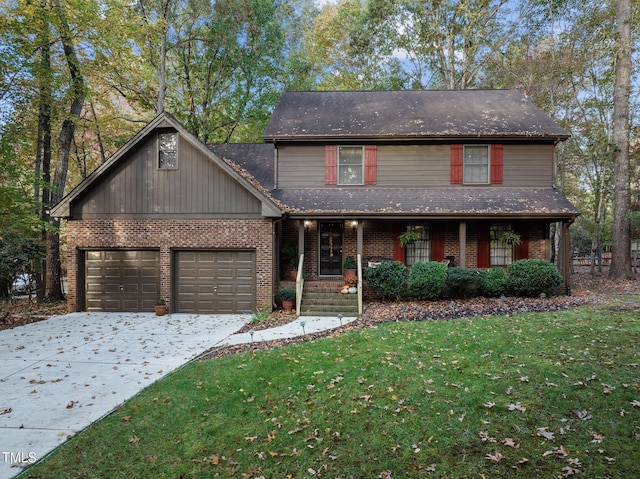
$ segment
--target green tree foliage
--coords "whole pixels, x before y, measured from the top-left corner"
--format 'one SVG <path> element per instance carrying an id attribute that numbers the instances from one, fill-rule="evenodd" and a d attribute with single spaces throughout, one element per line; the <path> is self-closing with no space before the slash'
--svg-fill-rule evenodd
<path id="1" fill-rule="evenodd" d="M 374 0 L 364 3 L 359 0 L 347 0 L 324 6 L 307 32 L 304 43 L 304 54 L 307 61 L 314 66 L 317 76 L 317 89 L 324 90 L 342 89 L 349 90 L 402 89 L 407 83 L 408 78 L 398 59 L 392 55 L 395 46 L 392 35 L 396 26 L 393 22 L 393 3 L 388 0 Z"/>

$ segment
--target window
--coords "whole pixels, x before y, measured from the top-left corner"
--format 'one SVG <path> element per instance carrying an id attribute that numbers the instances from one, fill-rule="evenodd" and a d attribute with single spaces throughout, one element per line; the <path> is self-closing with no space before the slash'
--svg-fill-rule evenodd
<path id="1" fill-rule="evenodd" d="M 163 169 L 177 169 L 178 152 L 177 151 L 177 134 L 173 132 L 169 133 L 160 133 L 158 136 L 158 168 Z"/>
<path id="2" fill-rule="evenodd" d="M 514 247 L 511 245 L 501 241 L 502 235 L 507 232 L 512 231 L 511 223 L 493 223 L 490 227 L 490 266 L 507 266 L 512 263 L 513 257 Z"/>
<path id="3" fill-rule="evenodd" d="M 406 265 L 409 266 L 417 262 L 423 262 L 430 261 L 431 253 L 429 231 L 428 224 L 415 224 L 407 227 L 407 231 L 414 231 L 419 237 L 419 239 L 406 244 Z"/>
<path id="4" fill-rule="evenodd" d="M 464 181 L 465 184 L 489 184 L 489 148 L 487 145 L 471 146 L 465 146 L 464 147 L 463 167 Z"/>
<path id="5" fill-rule="evenodd" d="M 343 185 L 363 185 L 363 148 L 359 146 L 355 147 L 350 146 L 348 147 L 342 146 L 338 148 L 338 184 Z"/>

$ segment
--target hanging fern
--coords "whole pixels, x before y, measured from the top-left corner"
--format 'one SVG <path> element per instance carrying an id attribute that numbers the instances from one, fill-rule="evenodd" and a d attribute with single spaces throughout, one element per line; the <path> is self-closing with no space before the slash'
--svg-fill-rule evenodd
<path id="1" fill-rule="evenodd" d="M 500 237 L 500 242 L 507 244 L 511 246 L 517 246 L 521 244 L 521 236 L 516 233 L 512 231 L 505 231 Z"/>
<path id="2" fill-rule="evenodd" d="M 401 246 L 404 247 L 408 244 L 419 240 L 420 239 L 420 235 L 414 230 L 409 230 L 397 236 L 399 240 Z"/>

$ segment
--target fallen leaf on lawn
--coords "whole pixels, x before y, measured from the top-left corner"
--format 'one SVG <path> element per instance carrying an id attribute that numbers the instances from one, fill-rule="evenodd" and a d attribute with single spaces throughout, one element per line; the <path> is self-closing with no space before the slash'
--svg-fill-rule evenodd
<path id="1" fill-rule="evenodd" d="M 524 458 L 520 459 L 517 463 L 517 464 L 522 465 L 524 465 L 528 463 L 530 461 L 526 458 Z"/>
<path id="2" fill-rule="evenodd" d="M 605 458 L 609 464 L 611 464 L 615 463 L 615 459 L 610 457 L 605 456 Z"/>
<path id="3" fill-rule="evenodd" d="M 583 420 L 584 421 L 592 419 L 592 415 L 586 410 L 581 411 L 579 410 L 572 410 L 572 412 L 579 420 Z"/>
<path id="4" fill-rule="evenodd" d="M 257 439 L 258 436 L 248 436 L 244 438 L 246 439 L 244 440 L 251 442 L 252 442 Z"/>
<path id="5" fill-rule="evenodd" d="M 146 458 L 147 462 L 155 462 L 157 460 L 157 456 L 155 455 L 151 456 L 147 456 Z"/>
<path id="6" fill-rule="evenodd" d="M 138 443 L 140 439 L 135 434 L 133 437 L 129 438 L 128 442 L 131 443 Z"/>
<path id="7" fill-rule="evenodd" d="M 561 445 L 560 447 L 554 449 L 543 453 L 543 457 L 549 456 L 550 455 L 554 455 L 559 458 L 566 458 L 569 454 L 569 452 L 565 446 Z"/>
<path id="8" fill-rule="evenodd" d="M 434 463 L 426 467 L 425 470 L 429 472 L 435 472 L 436 470 L 436 464 Z"/>
<path id="9" fill-rule="evenodd" d="M 635 400 L 630 403 L 633 406 L 631 407 L 640 408 L 640 401 L 636 400 Z"/>
<path id="10" fill-rule="evenodd" d="M 580 470 L 567 466 L 562 469 L 563 473 L 563 477 L 569 477 L 574 475 L 579 474 Z"/>
<path id="11" fill-rule="evenodd" d="M 596 433 L 592 433 L 592 438 L 594 439 L 590 442 L 595 443 L 600 443 L 603 441 L 604 437 L 604 435 Z"/>
<path id="12" fill-rule="evenodd" d="M 218 465 L 219 463 L 220 458 L 218 454 L 215 454 L 210 456 L 209 461 L 212 465 Z"/>
<path id="13" fill-rule="evenodd" d="M 507 447 L 518 448 L 520 447 L 520 444 L 515 442 L 512 438 L 506 438 L 501 441 L 501 443 Z"/>
<path id="14" fill-rule="evenodd" d="M 123 421 L 128 422 L 131 420 L 132 416 L 128 415 L 127 416 L 123 416 Z"/>
<path id="15" fill-rule="evenodd" d="M 384 471 L 378 476 L 382 479 L 392 479 L 392 472 L 387 470 L 388 471 Z"/>
<path id="16" fill-rule="evenodd" d="M 512 403 L 507 406 L 509 411 L 513 411 L 524 412 L 526 411 L 526 407 L 521 406 L 521 404 L 519 403 Z"/>
<path id="17" fill-rule="evenodd" d="M 547 431 L 548 427 L 543 427 L 545 428 L 538 428 L 536 432 L 536 436 L 541 437 L 547 440 L 553 440 L 555 435 L 551 432 Z"/>
<path id="18" fill-rule="evenodd" d="M 488 442 L 493 443 L 497 442 L 495 438 L 490 437 L 489 432 L 487 431 L 481 431 L 479 434 L 479 436 L 483 442 Z"/>
<path id="19" fill-rule="evenodd" d="M 494 454 L 488 454 L 484 457 L 489 461 L 494 464 L 499 464 L 504 458 L 504 457 L 501 453 L 497 452 Z"/>
<path id="20" fill-rule="evenodd" d="M 493 408 L 496 404 L 493 402 L 487 402 L 483 404 L 484 407 L 489 408 Z"/>

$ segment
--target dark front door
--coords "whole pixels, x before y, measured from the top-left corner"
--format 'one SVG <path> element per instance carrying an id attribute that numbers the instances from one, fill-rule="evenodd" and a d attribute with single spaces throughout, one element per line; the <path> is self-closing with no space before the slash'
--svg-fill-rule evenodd
<path id="1" fill-rule="evenodd" d="M 320 260 L 320 275 L 342 275 L 342 249 L 343 227 L 343 222 L 320 222 L 319 228 L 320 236 L 320 242 L 319 240 L 320 250 L 319 254 Z"/>

